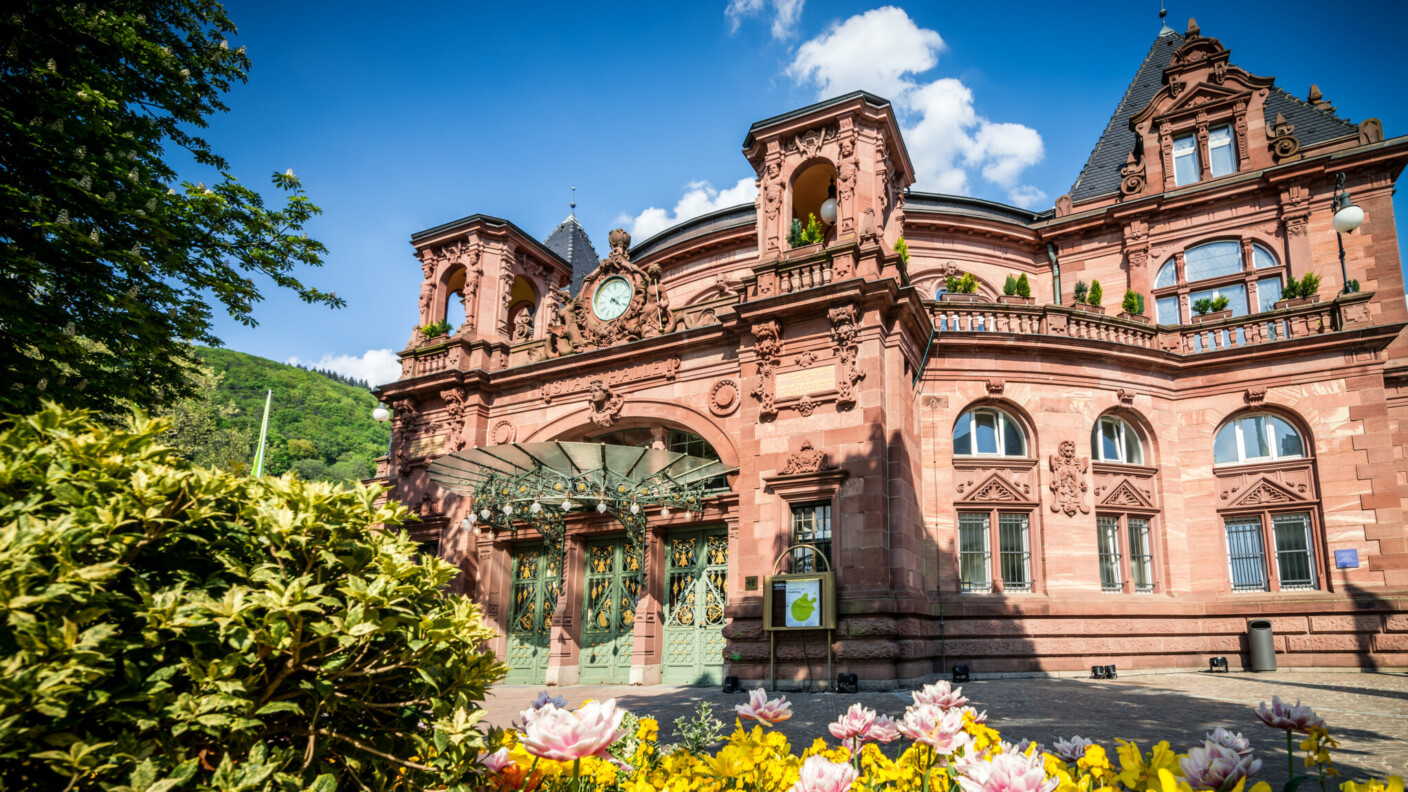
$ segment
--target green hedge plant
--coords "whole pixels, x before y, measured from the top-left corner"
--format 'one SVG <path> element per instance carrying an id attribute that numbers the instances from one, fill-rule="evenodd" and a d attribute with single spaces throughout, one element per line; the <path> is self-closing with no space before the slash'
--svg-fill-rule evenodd
<path id="1" fill-rule="evenodd" d="M 249 479 L 194 466 L 160 441 L 169 423 L 135 416 L 123 429 L 104 428 L 91 413 L 49 406 L 33 416 L 0 420 L 0 595 L 7 607 L 0 628 L 0 789 L 201 790 L 467 789 L 477 785 L 471 769 L 483 742 L 477 728 L 485 691 L 505 670 L 482 645 L 493 637 L 472 600 L 445 592 L 457 569 L 437 558 L 417 557 L 417 545 L 393 527 L 409 515 L 378 488 L 347 489 L 292 477 Z"/>
<path id="2" fill-rule="evenodd" d="M 1126 313 L 1136 315 L 1143 315 L 1145 306 L 1145 300 L 1143 295 L 1131 289 L 1127 289 L 1122 300 L 1122 310 Z"/>
<path id="3" fill-rule="evenodd" d="M 1087 301 L 1089 305 L 1097 307 L 1102 304 L 1103 296 L 1103 290 L 1098 280 L 1094 280 L 1090 287 Z"/>
<path id="4" fill-rule="evenodd" d="M 1016 294 L 1021 297 L 1028 298 L 1032 297 L 1030 284 L 1027 275 L 1024 273 L 1019 276 L 1017 281 Z"/>

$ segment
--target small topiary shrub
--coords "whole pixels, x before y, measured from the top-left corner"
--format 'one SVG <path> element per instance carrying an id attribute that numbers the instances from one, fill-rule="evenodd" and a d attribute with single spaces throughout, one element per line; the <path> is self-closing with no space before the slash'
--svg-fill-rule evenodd
<path id="1" fill-rule="evenodd" d="M 1212 299 L 1212 312 L 1220 312 L 1227 309 L 1230 301 L 1227 297 L 1219 295 Z"/>
<path id="2" fill-rule="evenodd" d="M 819 221 L 815 214 L 809 214 L 809 219 L 800 236 L 800 244 L 795 246 L 803 246 L 818 243 L 823 241 L 823 231 Z"/>
<path id="3" fill-rule="evenodd" d="M 1122 303 L 1122 310 L 1127 313 L 1135 315 L 1141 315 L 1144 313 L 1145 301 L 1143 295 L 1129 288 L 1125 293 Z"/>
<path id="4" fill-rule="evenodd" d="M 1192 303 L 1192 308 L 1197 315 L 1204 315 L 1213 310 L 1213 302 L 1212 298 L 1205 297 L 1197 300 Z"/>
<path id="5" fill-rule="evenodd" d="M 1103 290 L 1098 280 L 1094 280 L 1090 287 L 1087 301 L 1089 305 L 1098 307 L 1102 304 L 1103 296 Z"/>
<path id="6" fill-rule="evenodd" d="M 173 790 L 408 789 L 474 787 L 485 689 L 505 671 L 481 645 L 492 637 L 472 599 L 444 593 L 457 569 L 437 558 L 417 558 L 418 547 L 400 531 L 374 529 L 404 522 L 409 512 L 394 501 L 378 504 L 385 490 L 304 481 L 294 476 L 252 479 L 196 467 L 160 441 L 169 423 L 135 416 L 124 429 L 104 428 L 88 413 L 49 406 L 33 416 L 0 420 L 0 594 L 8 614 L 0 625 L 0 786 L 6 789 Z"/>
<path id="7" fill-rule="evenodd" d="M 443 335 L 447 335 L 452 329 L 450 325 L 445 319 L 425 325 L 420 328 L 422 334 L 427 338 L 434 338 Z"/>
<path id="8" fill-rule="evenodd" d="M 1078 280 L 1075 285 L 1073 292 L 1074 299 L 1077 304 L 1085 303 L 1089 292 L 1087 284 L 1083 281 Z"/>
<path id="9" fill-rule="evenodd" d="M 1031 288 L 1027 276 L 1024 272 L 1018 279 L 1017 284 L 1017 288 L 1016 295 L 1025 298 L 1031 298 Z"/>
<path id="10" fill-rule="evenodd" d="M 800 246 L 805 243 L 802 242 L 803 226 L 799 218 L 793 218 L 791 222 L 790 228 L 787 239 L 788 244 L 790 248 L 795 248 Z"/>
<path id="11" fill-rule="evenodd" d="M 951 293 L 962 294 L 973 294 L 977 292 L 977 280 L 969 273 L 964 273 L 961 275 L 949 275 L 946 280 L 946 290 Z"/>
<path id="12" fill-rule="evenodd" d="M 1006 278 L 1003 288 L 1003 294 L 1006 296 L 1017 296 L 1017 280 L 1015 276 L 1010 273 Z"/>

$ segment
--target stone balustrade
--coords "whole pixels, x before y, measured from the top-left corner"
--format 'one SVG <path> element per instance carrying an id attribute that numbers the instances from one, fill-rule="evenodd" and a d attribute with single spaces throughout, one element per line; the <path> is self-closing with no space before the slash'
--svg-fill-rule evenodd
<path id="1" fill-rule="evenodd" d="M 829 258 L 805 260 L 799 263 L 779 266 L 777 270 L 777 283 L 779 293 L 786 294 L 820 286 L 833 281 L 833 261 Z"/>

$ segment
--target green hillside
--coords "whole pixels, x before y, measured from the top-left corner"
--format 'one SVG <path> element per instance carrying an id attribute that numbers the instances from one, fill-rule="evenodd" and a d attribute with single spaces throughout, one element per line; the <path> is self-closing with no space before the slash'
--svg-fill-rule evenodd
<path id="1" fill-rule="evenodd" d="M 273 389 L 265 472 L 276 476 L 293 469 L 306 479 L 340 481 L 360 479 L 373 475 L 375 458 L 387 452 L 390 434 L 389 424 L 377 424 L 370 415 L 378 401 L 364 388 L 339 382 L 323 374 L 226 349 L 198 348 L 197 355 L 215 376 L 212 387 L 203 390 L 202 403 L 178 406 L 177 411 L 212 410 L 215 430 L 186 435 L 183 443 L 178 419 L 177 446 L 185 448 L 195 461 L 227 467 L 241 467 L 233 457 L 244 451 L 246 442 L 251 450 L 243 467 L 252 462 L 252 446 L 256 443 L 267 389 Z"/>

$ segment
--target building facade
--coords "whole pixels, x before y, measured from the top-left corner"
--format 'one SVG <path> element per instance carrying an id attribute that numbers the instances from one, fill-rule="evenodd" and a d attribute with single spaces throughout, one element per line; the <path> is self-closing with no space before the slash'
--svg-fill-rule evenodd
<path id="1" fill-rule="evenodd" d="M 1316 89 L 1304 100 L 1231 63 L 1227 48 L 1191 23 L 1185 34 L 1162 30 L 1072 189 L 1045 212 L 910 190 L 914 172 L 889 102 L 857 92 L 753 124 L 742 147 L 759 180 L 757 202 L 690 220 L 644 241 L 615 230 L 602 260 L 572 216 L 542 243 L 507 221 L 477 214 L 412 236 L 423 278 L 418 317 L 398 381 L 379 389 L 394 414 L 392 450 L 377 473 L 422 519 L 410 531 L 462 571 L 455 588 L 482 603 L 514 682 L 711 682 L 726 674 L 789 685 L 851 671 L 872 688 L 909 684 L 966 662 L 974 672 L 1074 672 L 1097 663 L 1129 668 L 1204 667 L 1215 654 L 1246 663 L 1248 621 L 1269 618 L 1282 666 L 1408 666 L 1407 436 L 1408 320 L 1391 197 L 1408 155 L 1408 137 L 1385 139 L 1379 122 L 1343 120 Z M 632 542 L 618 519 L 586 508 L 570 513 L 559 560 L 532 530 L 476 531 L 471 499 L 430 483 L 429 466 L 457 451 L 555 440 L 653 447 L 718 458 L 733 469 L 699 510 L 650 515 L 644 541 Z M 826 563 L 789 547 L 815 544 L 837 575 L 837 629 L 765 634 L 761 619 L 766 575 Z M 1341 189 L 1364 211 L 1362 227 L 1341 235 L 1332 226 Z M 792 221 L 826 216 L 819 243 L 797 238 Z M 1316 295 L 1293 297 L 1308 274 L 1321 278 Z"/>

